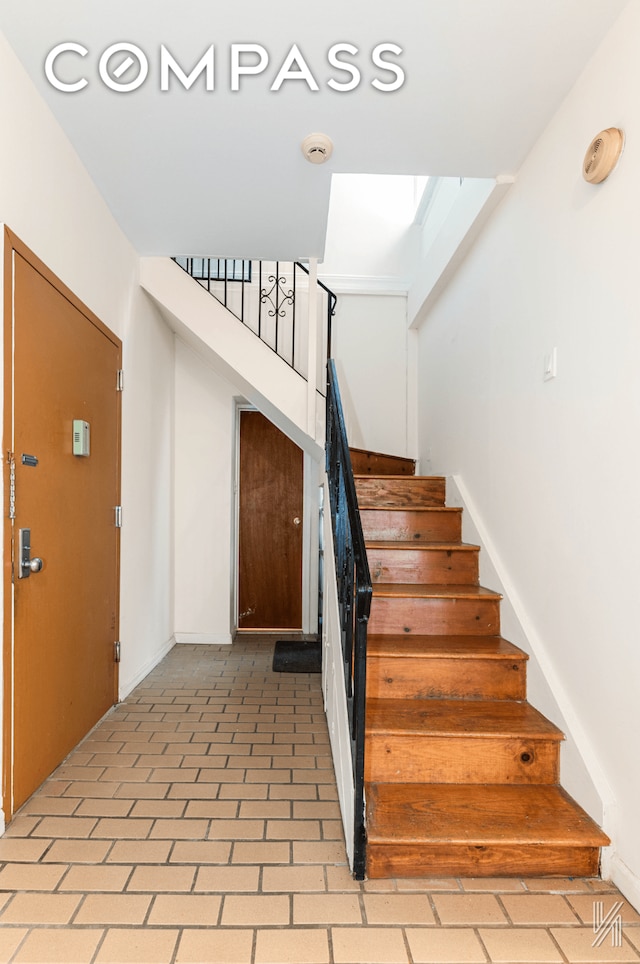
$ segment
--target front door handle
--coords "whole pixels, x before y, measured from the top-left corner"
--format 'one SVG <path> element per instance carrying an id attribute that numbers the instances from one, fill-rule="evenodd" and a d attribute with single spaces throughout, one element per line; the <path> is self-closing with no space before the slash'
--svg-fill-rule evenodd
<path id="1" fill-rule="evenodd" d="M 19 533 L 18 574 L 20 579 L 27 578 L 33 573 L 41 572 L 43 566 L 43 560 L 38 557 L 31 558 L 31 532 L 30 528 L 20 528 Z"/>

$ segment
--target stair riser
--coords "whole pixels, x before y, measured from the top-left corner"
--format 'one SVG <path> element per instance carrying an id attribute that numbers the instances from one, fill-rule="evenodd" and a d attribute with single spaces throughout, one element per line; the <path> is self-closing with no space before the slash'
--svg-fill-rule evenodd
<path id="1" fill-rule="evenodd" d="M 554 784 L 558 782 L 559 766 L 559 750 L 557 741 L 526 739 L 505 736 L 470 738 L 462 736 L 384 735 L 367 735 L 365 743 L 365 779 L 370 782 L 386 783 L 495 784 Z"/>
<path id="2" fill-rule="evenodd" d="M 356 479 L 356 488 L 358 500 L 361 504 L 372 504 L 394 506 L 444 506 L 445 500 L 445 479 L 415 478 L 397 479 L 391 478 L 385 479 L 372 477 Z"/>
<path id="3" fill-rule="evenodd" d="M 417 584 L 422 583 L 444 585 L 478 585 L 478 550 L 436 549 L 408 550 L 402 549 L 376 549 L 367 550 L 372 582 Z"/>
<path id="4" fill-rule="evenodd" d="M 469 658 L 470 659 L 369 657 L 367 661 L 367 698 L 421 699 L 432 698 L 454 698 L 523 700 L 526 696 L 526 661 L 521 661 Z"/>
<path id="5" fill-rule="evenodd" d="M 431 635 L 499 635 L 499 600 L 493 599 L 390 597 L 373 597 L 368 628 L 371 634 L 397 633 Z"/>
<path id="6" fill-rule="evenodd" d="M 354 474 L 379 474 L 400 475 L 410 477 L 415 474 L 415 464 L 414 460 L 396 456 L 392 456 L 355 449 L 350 449 L 352 468 Z"/>
<path id="7" fill-rule="evenodd" d="M 360 513 L 365 541 L 387 541 L 430 542 L 461 542 L 461 519 L 459 510 L 437 509 L 422 511 L 395 509 L 362 509 Z"/>
<path id="8" fill-rule="evenodd" d="M 464 844 L 403 844 L 398 842 L 391 845 L 369 844 L 367 855 L 367 876 L 372 879 L 391 877 L 484 877 L 519 876 L 595 877 L 599 872 L 599 849 L 595 847 L 568 847 L 544 845 L 500 845 L 475 846 Z"/>

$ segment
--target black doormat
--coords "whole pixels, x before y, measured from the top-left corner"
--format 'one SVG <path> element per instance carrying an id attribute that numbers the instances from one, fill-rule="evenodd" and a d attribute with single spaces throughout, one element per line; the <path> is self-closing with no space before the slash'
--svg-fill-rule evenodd
<path id="1" fill-rule="evenodd" d="M 275 643 L 272 669 L 276 672 L 301 673 L 321 673 L 321 641 L 294 641 L 282 640 Z"/>

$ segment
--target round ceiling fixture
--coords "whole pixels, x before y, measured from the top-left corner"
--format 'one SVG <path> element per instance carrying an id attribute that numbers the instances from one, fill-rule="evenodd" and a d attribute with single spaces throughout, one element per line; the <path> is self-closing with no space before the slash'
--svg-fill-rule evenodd
<path id="1" fill-rule="evenodd" d="M 587 182 L 595 184 L 600 183 L 605 180 L 617 165 L 624 146 L 624 132 L 618 128 L 609 128 L 602 131 L 593 139 L 586 152 L 583 163 L 583 176 Z"/>
<path id="2" fill-rule="evenodd" d="M 328 160 L 333 152 L 333 144 L 331 140 L 327 135 L 320 133 L 313 133 L 306 136 L 302 142 L 301 146 L 303 154 L 309 162 L 316 164 L 321 164 Z"/>

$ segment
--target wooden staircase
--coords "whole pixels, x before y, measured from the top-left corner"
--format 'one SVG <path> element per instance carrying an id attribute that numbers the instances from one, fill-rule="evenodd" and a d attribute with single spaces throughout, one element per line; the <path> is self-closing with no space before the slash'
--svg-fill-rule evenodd
<path id="1" fill-rule="evenodd" d="M 526 654 L 500 636 L 500 595 L 478 585 L 478 547 L 461 542 L 461 509 L 445 507 L 445 479 L 415 476 L 412 461 L 351 449 L 352 462 L 373 587 L 373 598 L 368 630 L 365 780 L 367 807 L 367 875 L 371 877 L 548 875 L 587 876 L 598 875 L 600 848 L 610 840 L 559 785 L 559 746 L 564 734 L 526 701 Z"/>

